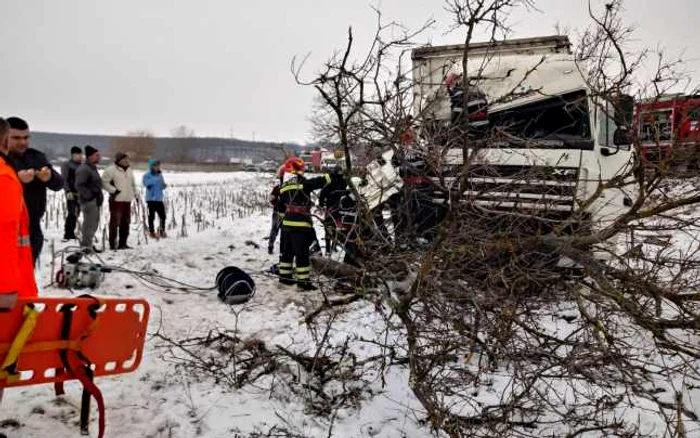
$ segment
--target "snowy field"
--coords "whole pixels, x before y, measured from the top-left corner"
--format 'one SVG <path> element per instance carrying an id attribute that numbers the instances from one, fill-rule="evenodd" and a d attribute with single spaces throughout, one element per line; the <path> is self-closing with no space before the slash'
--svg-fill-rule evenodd
<path id="1" fill-rule="evenodd" d="M 424 423 L 424 414 L 413 394 L 409 391 L 405 366 L 393 366 L 386 375 L 362 375 L 364 400 L 355 407 L 335 410 L 331 416 L 310 412 L 288 383 L 263 379 L 240 387 L 182 367 L 181 354 L 169 347 L 165 339 L 178 340 L 207 336 L 211 331 L 236 333 L 243 341 L 254 338 L 292 351 L 314 355 L 314 337 L 301 318 L 320 305 L 319 293 L 300 293 L 293 287 L 281 287 L 267 272 L 279 255 L 267 255 L 265 239 L 271 222 L 267 198 L 274 176 L 251 173 L 166 173 L 169 238 L 158 241 L 145 239 L 143 210 L 134 209 L 129 243 L 134 250 L 102 253 L 99 258 L 107 265 L 142 272 L 152 272 L 202 288 L 212 287 L 217 273 L 225 266 L 238 266 L 255 278 L 257 293 L 249 303 L 231 308 L 219 302 L 215 292 L 187 291 L 154 287 L 127 273 L 109 273 L 96 295 L 145 298 L 151 303 L 151 315 L 144 359 L 136 373 L 97 379 L 106 401 L 107 437 L 260 437 L 264 436 L 417 438 L 433 436 Z M 0 432 L 10 437 L 78 437 L 80 385 L 73 382 L 67 385 L 67 397 L 56 398 L 51 384 L 7 390 L 0 412 Z M 383 321 L 373 304 L 361 301 L 350 305 L 348 312 L 340 316 L 331 335 L 332 343 L 341 344 L 345 339 L 382 339 Z M 70 296 L 70 292 L 51 287 L 52 254 L 68 245 L 61 242 L 64 208 L 63 194 L 50 194 L 45 226 L 46 241 L 41 268 L 43 295 Z M 680 387 L 685 397 L 687 409 L 700 416 L 700 389 L 685 385 L 682 373 L 656 385 L 666 391 L 660 397 L 671 397 Z M 664 436 L 665 426 L 653 415 L 645 416 L 643 407 L 617 414 L 637 418 L 648 436 Z M 496 401 L 509 380 L 505 370 L 500 378 L 496 372 L 492 388 L 480 390 L 480 401 Z M 354 353 L 359 360 L 379 353 L 369 342 Z M 564 321 L 553 321 L 548 327 L 555 333 L 571 330 Z M 540 430 L 541 436 L 561 436 L 554 425 L 552 430 Z M 91 436 L 97 436 L 96 413 L 92 413 Z M 694 425 L 688 425 L 688 436 L 700 436 Z M 680 246 L 691 236 L 674 236 Z M 107 211 L 98 238 L 102 238 Z"/>
<path id="2" fill-rule="evenodd" d="M 310 336 L 299 318 L 319 303 L 313 296 L 299 294 L 294 287 L 280 288 L 276 280 L 264 274 L 279 255 L 267 255 L 265 238 L 269 232 L 270 218 L 266 200 L 274 177 L 251 173 L 166 173 L 169 239 L 146 242 L 138 212 L 134 213 L 129 243 L 134 250 L 115 252 L 108 251 L 101 255 L 106 265 L 115 265 L 139 271 L 156 271 L 167 277 L 204 287 L 211 287 L 219 270 L 228 265 L 237 266 L 254 276 L 258 292 L 248 304 L 231 309 L 219 301 L 214 292 L 195 293 L 150 288 L 128 274 L 110 273 L 95 295 L 147 298 L 151 305 L 151 318 L 144 360 L 136 373 L 97 379 L 106 401 L 107 437 L 246 437 L 258 432 L 264 436 L 277 425 L 300 436 L 328 436 L 330 421 L 304 412 L 303 405 L 291 398 L 254 386 L 233 389 L 204 376 L 185 373 L 173 363 L 167 349 L 155 332 L 174 340 L 206 335 L 211 329 L 238 330 L 242 338 L 252 336 L 301 352 L 310 344 Z M 67 398 L 56 399 L 52 385 L 19 388 L 6 391 L 0 414 L 0 430 L 10 438 L 50 437 L 57 438 L 78 436 L 80 386 L 72 381 L 67 386 Z M 332 437 L 413 437 L 430 436 L 429 431 L 418 424 L 411 408 L 419 407 L 408 392 L 405 374 L 397 369 L 394 374 L 386 376 L 387 384 L 383 389 L 378 380 L 374 389 L 375 397 L 356 410 L 339 411 L 335 419 Z M 47 286 L 50 280 L 52 246 L 55 251 L 62 249 L 63 194 L 50 194 L 45 230 L 47 240 L 42 261 L 42 282 Z M 374 313 L 372 305 L 359 304 L 338 326 L 339 333 L 372 336 Z M 70 296 L 68 291 L 46 286 L 43 295 Z M 91 417 L 91 436 L 97 436 L 96 411 Z"/>

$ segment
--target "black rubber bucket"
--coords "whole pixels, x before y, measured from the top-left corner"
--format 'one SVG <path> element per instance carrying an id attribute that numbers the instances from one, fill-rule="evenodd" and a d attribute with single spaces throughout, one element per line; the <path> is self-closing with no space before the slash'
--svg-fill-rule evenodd
<path id="1" fill-rule="evenodd" d="M 217 274 L 216 281 L 219 299 L 223 302 L 230 305 L 241 304 L 250 300 L 255 295 L 255 282 L 249 275 L 237 267 L 230 266 L 223 269 Z"/>

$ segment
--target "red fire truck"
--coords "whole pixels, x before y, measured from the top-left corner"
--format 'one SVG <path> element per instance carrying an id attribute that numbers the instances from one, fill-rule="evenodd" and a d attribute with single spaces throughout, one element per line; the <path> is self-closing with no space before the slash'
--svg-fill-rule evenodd
<path id="1" fill-rule="evenodd" d="M 677 168 L 689 168 L 700 169 L 700 96 L 674 95 L 668 95 L 635 104 L 635 115 L 638 139 L 640 143 L 642 157 L 645 164 L 649 166 L 661 166 Z"/>

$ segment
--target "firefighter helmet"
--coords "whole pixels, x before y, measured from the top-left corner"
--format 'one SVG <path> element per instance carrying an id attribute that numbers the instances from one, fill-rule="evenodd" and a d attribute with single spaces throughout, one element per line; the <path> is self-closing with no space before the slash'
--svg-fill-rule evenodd
<path id="1" fill-rule="evenodd" d="M 306 163 L 301 158 L 297 157 L 291 157 L 286 160 L 284 164 L 284 169 L 285 173 L 299 174 L 303 174 L 305 169 Z"/>

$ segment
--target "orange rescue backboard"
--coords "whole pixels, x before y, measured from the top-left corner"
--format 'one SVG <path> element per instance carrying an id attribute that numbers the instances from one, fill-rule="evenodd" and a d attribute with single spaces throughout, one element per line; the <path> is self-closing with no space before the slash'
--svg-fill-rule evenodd
<path id="1" fill-rule="evenodd" d="M 0 388 L 22 386 L 65 381 L 76 377 L 62 371 L 64 366 L 59 353 L 63 348 L 76 351 L 90 361 L 95 377 L 133 372 L 141 363 L 150 309 L 148 302 L 142 299 L 112 298 L 88 296 L 73 298 L 20 298 L 14 308 L 7 312 L 0 312 L 0 366 L 5 359 L 10 347 L 25 323 L 27 305 L 31 304 L 38 312 L 35 325 L 20 352 L 13 373 L 19 373 L 19 379 L 6 380 L 0 379 Z M 65 323 L 65 310 L 72 304 L 69 340 L 61 339 Z M 96 310 L 94 320 L 89 309 Z"/>

